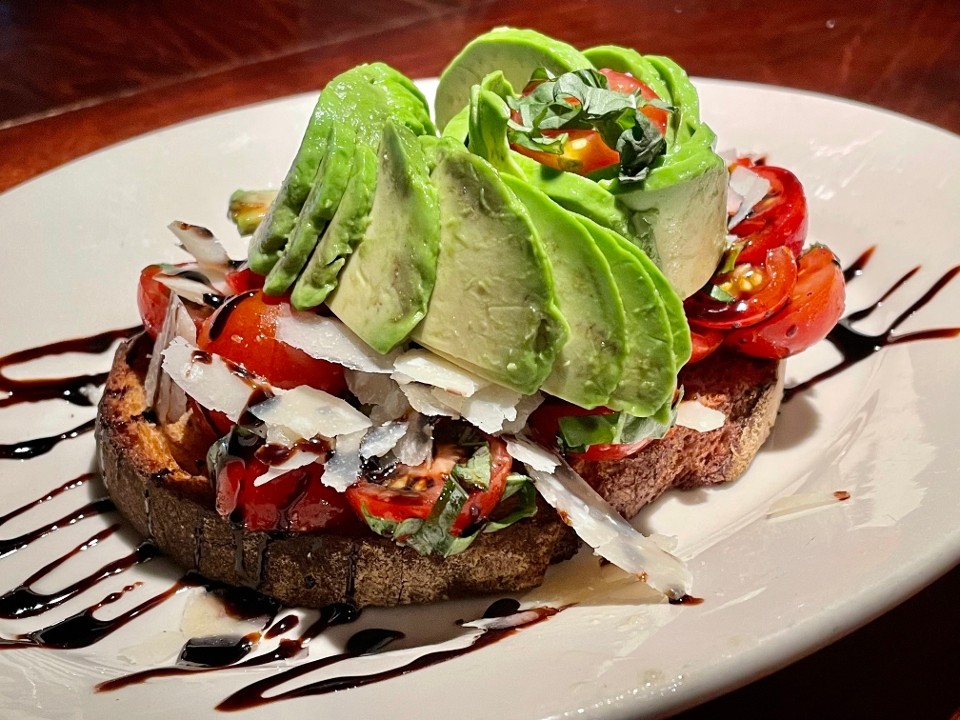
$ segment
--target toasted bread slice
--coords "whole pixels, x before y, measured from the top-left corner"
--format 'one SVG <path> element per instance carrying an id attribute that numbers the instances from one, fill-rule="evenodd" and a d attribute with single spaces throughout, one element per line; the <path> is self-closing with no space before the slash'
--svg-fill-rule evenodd
<path id="1" fill-rule="evenodd" d="M 414 550 L 375 535 L 351 537 L 328 534 L 297 534 L 244 532 L 216 514 L 210 481 L 197 473 L 196 462 L 189 472 L 175 457 L 188 454 L 190 435 L 199 432 L 189 418 L 175 427 L 160 429 L 147 405 L 143 380 L 149 343 L 133 339 L 118 349 L 99 409 L 96 433 L 102 474 L 113 501 L 133 526 L 182 567 L 228 583 L 249 586 L 291 605 L 319 607 L 335 602 L 349 602 L 358 606 L 421 603 L 488 593 L 521 591 L 540 585 L 549 563 L 571 557 L 580 545 L 575 535 L 548 506 L 542 505 L 535 516 L 495 533 L 481 534 L 465 552 L 448 558 L 420 555 Z M 197 456 L 202 463 L 205 447 Z"/>
<path id="2" fill-rule="evenodd" d="M 388 606 L 529 589 L 540 584 L 550 563 L 572 557 L 580 542 L 552 509 L 541 502 L 537 515 L 495 533 L 481 535 L 464 553 L 447 558 L 425 556 L 377 535 L 350 537 L 323 533 L 293 534 L 242 531 L 215 513 L 213 487 L 203 473 L 205 451 L 214 437 L 204 423 L 188 416 L 174 425 L 159 426 L 148 407 L 143 380 L 151 344 L 142 337 L 132 339 L 118 349 L 99 409 L 96 433 L 102 474 L 113 501 L 133 526 L 182 567 L 228 583 L 249 586 L 291 605 L 318 607 L 335 602 Z M 781 363 L 719 353 L 682 371 L 681 378 L 686 397 L 725 412 L 724 427 L 704 433 L 679 426 L 629 459 L 613 461 L 573 463 L 576 470 L 624 516 L 629 517 L 671 487 L 688 488 L 730 481 L 742 474 L 766 438 L 776 416 L 782 394 Z"/>

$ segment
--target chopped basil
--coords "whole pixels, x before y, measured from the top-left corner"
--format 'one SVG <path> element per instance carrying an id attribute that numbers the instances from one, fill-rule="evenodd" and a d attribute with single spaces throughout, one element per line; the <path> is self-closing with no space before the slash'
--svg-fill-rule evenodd
<path id="1" fill-rule="evenodd" d="M 619 178 L 622 183 L 640 182 L 646 178 L 655 160 L 666 152 L 666 140 L 649 118 L 638 109 L 651 104 L 670 112 L 672 108 L 659 101 L 647 101 L 637 93 L 624 93 L 609 89 L 606 77 L 594 69 L 577 70 L 554 77 L 541 67 L 533 74 L 532 81 L 540 83 L 528 94 L 520 97 L 507 97 L 508 105 L 520 117 L 508 120 L 508 139 L 513 144 L 536 151 L 561 155 L 568 136 L 564 133 L 547 136 L 543 132 L 579 129 L 597 131 L 605 143 L 620 154 Z"/>

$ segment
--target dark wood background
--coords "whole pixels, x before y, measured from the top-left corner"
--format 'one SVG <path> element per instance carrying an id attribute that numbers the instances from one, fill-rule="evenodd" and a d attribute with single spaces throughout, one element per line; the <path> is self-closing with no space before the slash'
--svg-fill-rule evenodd
<path id="1" fill-rule="evenodd" d="M 803 1 L 739 0 L 553 0 L 550 4 L 520 0 L 351 0 L 335 2 L 297 0 L 0 0 L 0 190 L 88 152 L 169 124 L 232 107 L 322 87 L 331 76 L 359 62 L 380 59 L 415 77 L 436 75 L 457 50 L 473 36 L 496 25 L 534 27 L 581 47 L 611 42 L 671 56 L 695 75 L 736 79 L 813 90 L 882 106 L 960 133 L 960 2 L 954 0 Z M 934 585 L 862 629 L 787 668 L 679 716 L 688 720 L 718 717 L 956 718 L 960 712 L 960 570 L 954 570 Z"/>

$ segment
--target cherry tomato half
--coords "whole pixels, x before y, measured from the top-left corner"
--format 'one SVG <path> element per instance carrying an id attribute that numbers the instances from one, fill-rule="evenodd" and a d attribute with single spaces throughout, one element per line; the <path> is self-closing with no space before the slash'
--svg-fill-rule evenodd
<path id="1" fill-rule="evenodd" d="M 786 304 L 797 280 L 797 265 L 793 252 L 784 246 L 770 249 L 760 264 L 737 263 L 732 271 L 712 278 L 711 284 L 717 285 L 734 298 L 728 302 L 712 298 L 708 288 L 701 289 L 683 302 L 688 320 L 697 326 L 714 329 L 733 329 L 753 325 L 771 316 Z"/>
<path id="2" fill-rule="evenodd" d="M 571 453 L 571 458 L 580 459 L 587 461 L 604 461 L 619 460 L 627 458 L 637 453 L 649 444 L 652 440 L 648 438 L 633 443 L 613 444 L 599 444 L 590 446 L 582 453 Z"/>
<path id="3" fill-rule="evenodd" d="M 748 169 L 770 182 L 770 189 L 765 197 L 755 206 L 747 217 L 731 229 L 730 233 L 747 240 L 736 261 L 743 263 L 757 263 L 762 261 L 769 250 L 783 245 L 791 250 L 795 257 L 799 256 L 805 240 L 807 231 L 807 207 L 802 185 L 793 173 L 785 169 L 771 166 L 753 165 Z"/>
<path id="4" fill-rule="evenodd" d="M 152 338 L 156 338 L 163 325 L 170 297 L 170 288 L 156 280 L 156 275 L 162 271 L 162 267 L 158 265 L 149 265 L 141 271 L 137 291 L 137 303 L 141 320 L 147 332 Z"/>
<path id="5" fill-rule="evenodd" d="M 608 79 L 608 88 L 625 94 L 639 92 L 642 98 L 649 101 L 661 99 L 654 90 L 641 81 L 631 75 L 615 71 L 604 67 L 598 71 Z M 646 117 L 650 119 L 661 134 L 665 134 L 668 120 L 668 112 L 662 108 L 651 105 L 644 105 L 640 110 Z"/>
<path id="6" fill-rule="evenodd" d="M 278 387 L 288 389 L 301 385 L 306 385 L 340 395 L 345 389 L 344 370 L 340 365 L 313 358 L 301 350 L 288 345 L 276 339 L 276 323 L 283 310 L 284 299 L 266 296 L 261 290 L 253 290 L 230 298 L 203 323 L 198 338 L 198 345 L 202 350 L 220 355 Z"/>
<path id="7" fill-rule="evenodd" d="M 690 329 L 692 350 L 688 365 L 702 360 L 711 354 L 723 343 L 725 336 L 723 331 L 707 328 L 701 328 L 691 327 Z"/>
<path id="8" fill-rule="evenodd" d="M 824 338 L 836 324 L 842 315 L 845 301 L 845 285 L 842 270 L 834 254 L 826 247 L 816 246 L 799 258 L 797 282 L 784 308 L 760 324 L 730 332 L 725 339 L 725 344 L 739 352 L 756 357 L 781 358 L 798 353 Z"/>
<path id="9" fill-rule="evenodd" d="M 265 280 L 264 276 L 254 272 L 244 264 L 240 267 L 226 273 L 225 277 L 225 281 L 233 294 L 241 294 L 248 291 L 262 288 Z"/>
<path id="10" fill-rule="evenodd" d="M 374 483 L 364 479 L 347 489 L 346 497 L 360 518 L 365 513 L 381 519 L 398 522 L 413 518 L 426 520 L 440 495 L 445 481 L 456 464 L 466 459 L 459 448 L 452 446 L 441 446 L 434 458 L 417 467 L 404 467 L 385 484 Z M 472 491 L 451 528 L 452 534 L 459 535 L 467 528 L 485 519 L 496 507 L 503 493 L 512 464 L 505 442 L 491 436 L 487 440 L 491 455 L 491 474 L 488 489 Z"/>

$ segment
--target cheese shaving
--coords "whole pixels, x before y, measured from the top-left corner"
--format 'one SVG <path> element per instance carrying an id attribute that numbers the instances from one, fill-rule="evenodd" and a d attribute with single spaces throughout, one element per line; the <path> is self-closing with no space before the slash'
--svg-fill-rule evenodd
<path id="1" fill-rule="evenodd" d="M 393 371 L 396 358 L 400 355 L 398 350 L 383 356 L 371 348 L 336 318 L 320 316 L 310 313 L 294 311 L 285 306 L 277 322 L 276 335 L 280 341 L 305 352 L 314 358 L 336 363 L 349 369 L 371 373 L 389 373 Z"/>
<path id="2" fill-rule="evenodd" d="M 306 386 L 300 386 L 290 390 L 277 390 L 275 396 L 251 408 L 250 412 L 269 426 L 274 425 L 292 430 L 299 438 L 308 439 L 318 436 L 328 438 L 364 430 L 372 425 L 369 418 L 342 399 L 320 390 Z"/>
<path id="3" fill-rule="evenodd" d="M 248 402 L 251 395 L 257 386 L 240 376 L 219 355 L 203 353 L 183 338 L 175 337 L 163 352 L 162 368 L 179 387 L 205 408 L 221 412 L 234 422 L 238 421 Z"/>
<path id="4" fill-rule="evenodd" d="M 676 425 L 686 427 L 701 432 L 709 432 L 723 427 L 727 419 L 723 412 L 706 406 L 697 400 L 683 400 L 677 407 Z"/>

